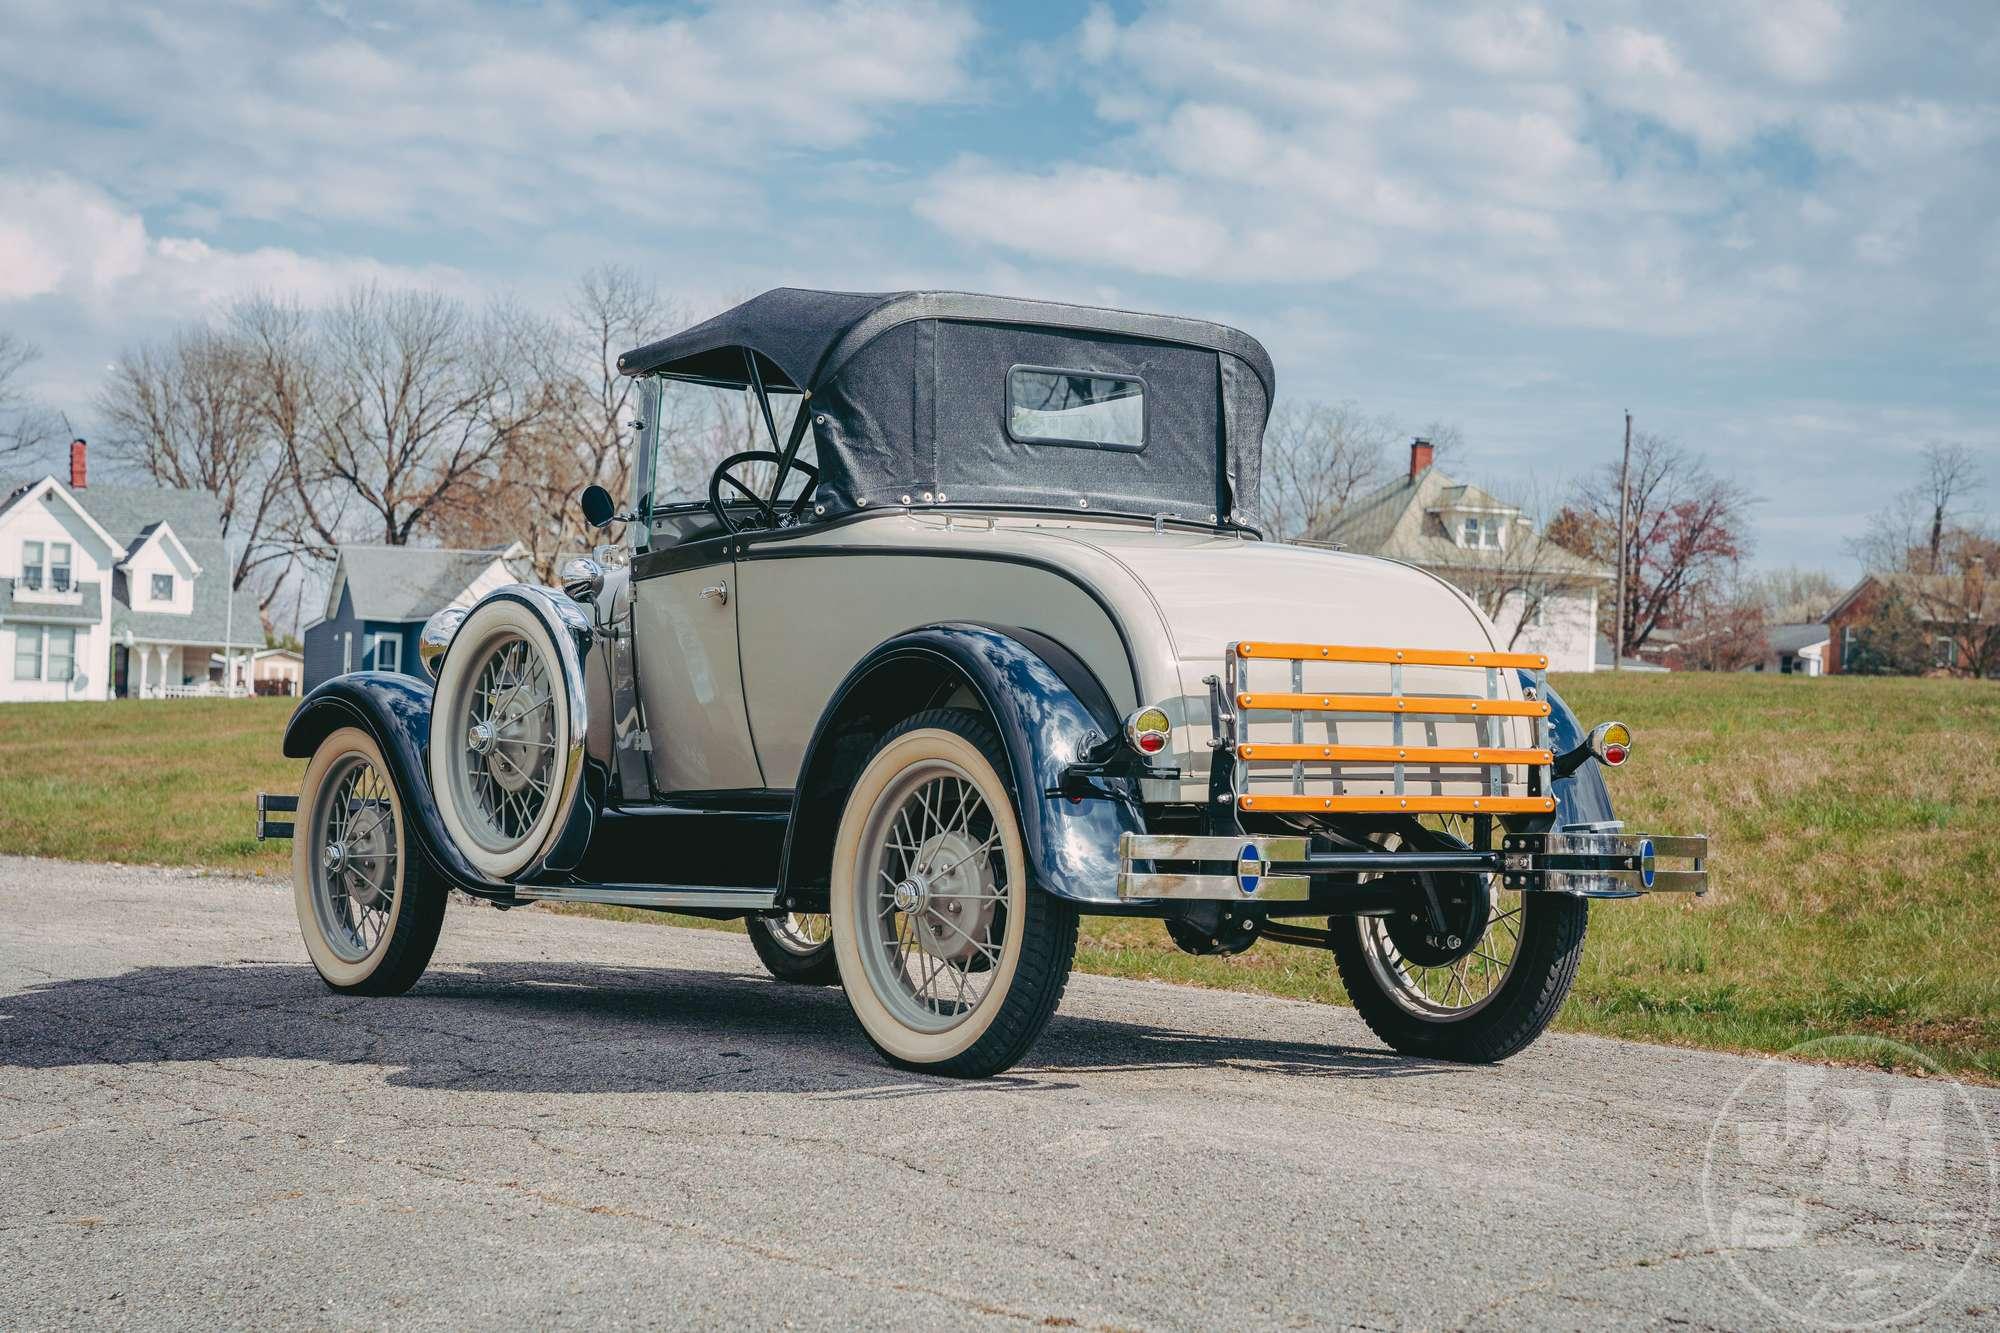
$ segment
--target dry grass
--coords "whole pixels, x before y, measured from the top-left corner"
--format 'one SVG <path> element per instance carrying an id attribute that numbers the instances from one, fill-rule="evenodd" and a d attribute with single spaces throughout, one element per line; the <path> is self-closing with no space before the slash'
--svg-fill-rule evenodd
<path id="1" fill-rule="evenodd" d="M 1585 719 L 1626 719 L 1639 737 L 1632 762 L 1611 780 L 1619 813 L 1636 829 L 1712 834 L 1714 893 L 1700 901 L 1666 898 L 1595 904 L 1584 970 L 1559 1026 L 1575 1030 L 1729 1049 L 1778 1050 L 1826 1034 L 1865 1033 L 1901 1040 L 1953 1071 L 2000 1083 L 2000 757 L 2000 685 L 1953 681 L 1598 675 L 1556 681 Z M 258 847 L 251 835 L 250 797 L 258 790 L 294 791 L 300 767 L 277 753 L 288 700 L 10 706 L 0 710 L 0 851 L 86 859 L 207 865 L 283 873 L 288 846 Z M 1324 953 L 1268 945 L 1231 959 L 1196 959 L 1175 951 L 1156 922 L 1096 918 L 1088 921 L 1078 963 L 1087 970 L 1337 1002 L 1344 998 Z"/>

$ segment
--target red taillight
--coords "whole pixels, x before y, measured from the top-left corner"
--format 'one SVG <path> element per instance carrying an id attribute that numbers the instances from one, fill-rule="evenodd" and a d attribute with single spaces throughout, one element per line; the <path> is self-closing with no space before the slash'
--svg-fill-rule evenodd
<path id="1" fill-rule="evenodd" d="M 1627 748 L 1621 745 L 1609 744 L 1605 746 L 1602 758 L 1607 765 L 1614 766 L 1621 765 L 1627 757 Z"/>
<path id="2" fill-rule="evenodd" d="M 1166 734 L 1157 732 L 1140 732 L 1136 738 L 1137 747 L 1145 754 L 1157 754 L 1166 748 L 1167 738 Z"/>

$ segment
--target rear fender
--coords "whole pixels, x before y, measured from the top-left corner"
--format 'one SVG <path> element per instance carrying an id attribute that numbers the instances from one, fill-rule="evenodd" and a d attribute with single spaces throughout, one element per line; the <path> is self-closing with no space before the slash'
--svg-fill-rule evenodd
<path id="1" fill-rule="evenodd" d="M 786 845 L 783 881 L 787 893 L 826 885 L 843 792 L 877 739 L 897 721 L 940 702 L 963 685 L 977 695 L 1006 745 L 1010 779 L 1034 883 L 1057 897 L 1085 903 L 1117 903 L 1118 846 L 1121 833 L 1144 831 L 1136 813 L 1120 802 L 1048 795 L 1061 784 L 1064 769 L 1120 727 L 1102 685 L 1063 647 L 1032 631 L 953 622 L 913 630 L 882 643 L 848 674 L 824 712 L 801 769 Z"/>
<path id="2" fill-rule="evenodd" d="M 1555 827 L 1612 821 L 1616 818 L 1599 762 L 1591 757 L 1569 775 L 1554 780 L 1551 793 L 1557 800 Z M 1549 748 L 1559 755 L 1583 743 L 1587 730 L 1553 687 L 1544 685 L 1544 697 L 1551 707 L 1548 720 Z M 1524 686 L 1534 683 L 1524 672 L 1522 679 Z"/>

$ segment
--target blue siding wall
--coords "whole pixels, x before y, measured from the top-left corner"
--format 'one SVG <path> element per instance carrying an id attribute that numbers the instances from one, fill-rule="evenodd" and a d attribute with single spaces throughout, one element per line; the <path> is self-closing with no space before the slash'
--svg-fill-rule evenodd
<path id="1" fill-rule="evenodd" d="M 307 691 L 350 668 L 354 670 L 378 669 L 375 660 L 375 635 L 394 634 L 401 644 L 399 669 L 402 673 L 420 677 L 424 674 L 416 653 L 420 623 L 364 621 L 354 615 L 351 593 L 344 590 L 335 616 L 308 628 L 303 634 L 304 684 Z M 351 657 L 347 646 L 351 637 Z"/>

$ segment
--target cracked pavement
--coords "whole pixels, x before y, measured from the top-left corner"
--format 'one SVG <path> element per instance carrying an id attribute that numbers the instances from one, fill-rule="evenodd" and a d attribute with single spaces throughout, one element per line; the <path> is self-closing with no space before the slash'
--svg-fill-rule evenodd
<path id="1" fill-rule="evenodd" d="M 305 961 L 287 883 L 0 857 L 0 1327 L 394 1327 L 642 1325 L 1233 1327 L 1602 1325 L 1784 1327 L 1829 1291 L 1885 1314 L 1946 1290 L 1923 1314 L 1934 1323 L 2000 1326 L 1989 1163 L 1962 1151 L 1869 1175 L 1866 1210 L 1776 1249 L 1722 1243 L 1703 1210 L 1703 1162 L 1720 1110 L 1735 1124 L 1782 1113 L 1781 1079 L 1755 1059 L 1553 1035 L 1502 1067 L 1466 1069 L 1387 1054 L 1347 1009 L 1080 975 L 1026 1066 L 983 1084 L 902 1075 L 877 1060 L 835 991 L 770 982 L 742 936 L 453 904 L 431 973 L 401 999 L 346 999 L 323 988 Z M 1840 1081 L 1858 1096 L 1929 1107 L 1948 1144 L 2000 1134 L 2000 1093 L 1850 1071 Z M 1723 1183 L 1833 1209 L 1842 1198 L 1769 1161 Z"/>

